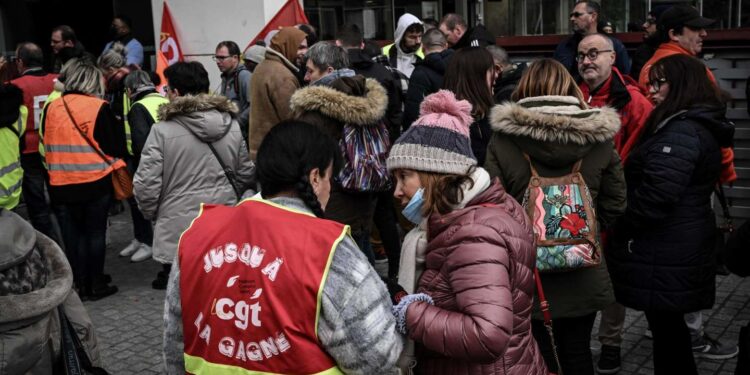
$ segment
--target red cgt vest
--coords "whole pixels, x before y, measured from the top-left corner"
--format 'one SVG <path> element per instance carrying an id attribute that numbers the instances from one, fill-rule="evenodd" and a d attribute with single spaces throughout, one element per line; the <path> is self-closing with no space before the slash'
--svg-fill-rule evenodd
<path id="1" fill-rule="evenodd" d="M 260 199 L 248 199 L 233 207 L 217 205 L 203 205 L 198 216 L 179 239 L 178 258 L 181 274 L 180 283 L 186 372 L 196 374 L 341 374 L 335 362 L 322 348 L 317 336 L 317 328 L 323 288 L 336 245 L 348 234 L 348 227 Z"/>
<path id="2" fill-rule="evenodd" d="M 38 153 L 39 137 L 38 130 L 40 126 L 40 118 L 44 104 L 48 96 L 53 90 L 54 79 L 57 79 L 57 74 L 50 74 L 38 75 L 28 74 L 11 81 L 11 83 L 19 87 L 23 92 L 23 104 L 27 109 L 27 116 L 22 120 L 24 125 L 23 150 L 23 154 Z"/>

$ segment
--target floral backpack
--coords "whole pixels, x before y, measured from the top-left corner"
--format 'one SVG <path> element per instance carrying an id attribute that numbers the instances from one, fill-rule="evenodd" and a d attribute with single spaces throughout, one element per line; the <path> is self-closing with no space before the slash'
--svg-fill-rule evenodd
<path id="1" fill-rule="evenodd" d="M 578 160 L 574 165 L 571 173 L 564 176 L 551 178 L 539 176 L 528 155 L 523 154 L 529 164 L 532 175 L 522 203 L 531 219 L 536 242 L 537 252 L 536 266 L 540 272 L 565 272 L 598 265 L 601 261 L 601 247 L 597 239 L 597 223 L 590 192 L 580 172 L 582 160 Z"/>

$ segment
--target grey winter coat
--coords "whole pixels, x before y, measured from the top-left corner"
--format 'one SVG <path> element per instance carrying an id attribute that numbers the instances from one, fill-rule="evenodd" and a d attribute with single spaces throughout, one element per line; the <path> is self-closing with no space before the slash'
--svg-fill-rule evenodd
<path id="1" fill-rule="evenodd" d="M 100 366 L 99 352 L 94 327 L 77 294 L 72 291 L 72 272 L 64 254 L 57 244 L 39 232 L 19 216 L 3 209 L 0 214 L 0 287 L 0 374 L 51 374 L 55 362 L 60 356 L 60 324 L 57 307 L 62 305 L 67 317 L 75 329 L 93 365 Z"/>
<path id="2" fill-rule="evenodd" d="M 160 263 L 171 264 L 176 253 L 179 237 L 197 215 L 201 203 L 224 204 L 236 204 L 237 198 L 218 161 L 206 143 L 211 142 L 226 166 L 233 171 L 240 192 L 255 188 L 254 181 L 255 168 L 250 158 L 238 124 L 231 113 L 237 111 L 236 106 L 226 97 L 204 94 L 196 96 L 182 96 L 159 108 L 159 118 L 163 120 L 153 126 L 143 150 L 139 166 L 134 177 L 134 195 L 145 218 L 155 221 L 153 248 L 153 258 Z"/>

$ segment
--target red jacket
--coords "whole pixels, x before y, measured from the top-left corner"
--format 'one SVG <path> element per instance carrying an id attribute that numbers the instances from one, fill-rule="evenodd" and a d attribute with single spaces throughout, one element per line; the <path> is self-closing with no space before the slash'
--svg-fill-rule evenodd
<path id="1" fill-rule="evenodd" d="M 431 295 L 435 305 L 419 302 L 412 303 L 407 311 L 407 324 L 409 336 L 417 342 L 418 366 L 424 374 L 482 374 L 547 375 L 545 364 L 531 332 L 531 313 L 535 290 L 533 271 L 536 255 L 530 223 L 522 207 L 495 181 L 487 189 L 469 202 L 465 208 L 456 210 L 446 215 L 433 214 L 429 220 L 429 238 L 425 259 L 426 269 L 419 281 L 417 292 Z"/>
<path id="2" fill-rule="evenodd" d="M 661 59 L 665 57 L 677 54 L 684 54 L 690 56 L 695 56 L 675 42 L 668 42 L 661 44 L 649 61 L 644 65 L 639 78 L 639 84 L 644 87 L 648 88 L 649 74 L 652 65 Z M 720 178 L 720 183 L 731 183 L 737 179 L 737 176 L 733 162 L 734 158 L 734 154 L 732 148 L 722 148 L 722 172 Z M 706 70 L 708 78 L 718 86 L 714 76 L 707 66 Z"/>
<path id="3" fill-rule="evenodd" d="M 616 68 L 612 66 L 612 73 L 609 79 L 603 83 L 601 87 L 592 92 L 590 88 L 583 80 L 579 85 L 585 99 L 591 107 L 611 106 L 616 109 L 621 119 L 621 128 L 614 138 L 615 147 L 624 165 L 629 153 L 642 134 L 646 122 L 653 108 L 653 104 L 646 98 L 647 92 L 636 81 L 629 76 L 622 75 Z"/>

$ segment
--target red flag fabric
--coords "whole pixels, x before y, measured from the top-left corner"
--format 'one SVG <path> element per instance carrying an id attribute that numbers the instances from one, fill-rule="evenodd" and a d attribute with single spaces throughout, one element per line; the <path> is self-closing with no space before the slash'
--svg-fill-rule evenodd
<path id="1" fill-rule="evenodd" d="M 183 55 L 172 20 L 172 19 L 166 0 L 163 5 L 163 9 L 160 39 L 160 45 L 156 52 L 156 73 L 161 77 L 161 83 L 158 88 L 158 91 L 163 93 L 163 88 L 166 84 L 166 80 L 163 74 L 164 70 L 169 66 L 179 61 L 183 61 Z"/>
<path id="2" fill-rule="evenodd" d="M 247 46 L 245 49 L 250 47 L 260 40 L 263 40 L 270 31 L 279 29 L 285 27 L 294 26 L 298 24 L 308 24 L 309 22 L 298 0 L 288 0 L 275 15 Z"/>

